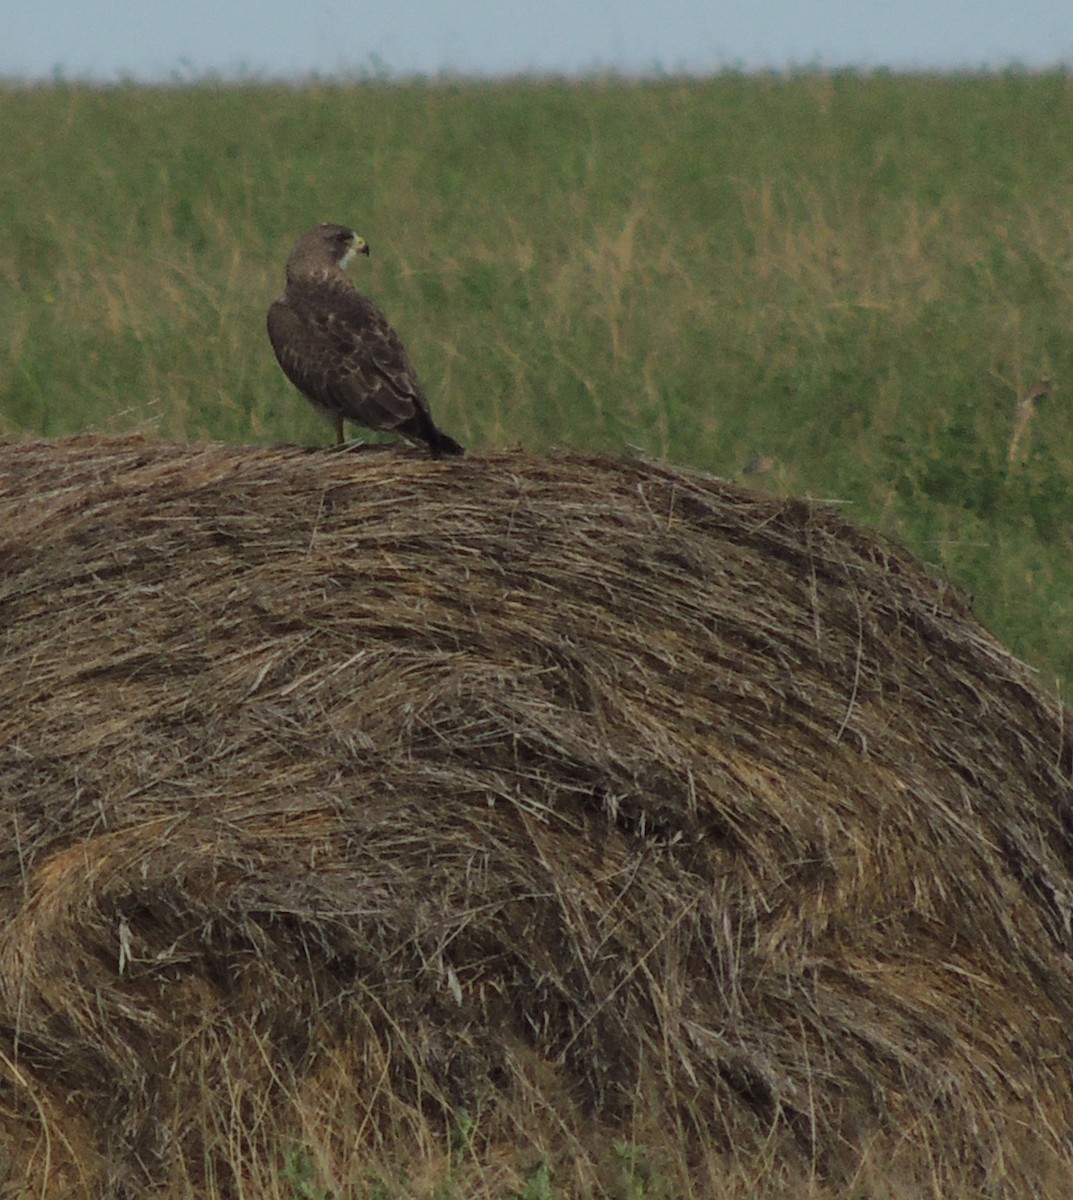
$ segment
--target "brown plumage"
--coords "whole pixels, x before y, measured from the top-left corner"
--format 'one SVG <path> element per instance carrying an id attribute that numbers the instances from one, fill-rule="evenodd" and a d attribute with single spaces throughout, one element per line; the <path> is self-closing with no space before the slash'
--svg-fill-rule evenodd
<path id="1" fill-rule="evenodd" d="M 436 427 L 414 369 L 399 338 L 377 306 L 358 292 L 344 270 L 356 253 L 369 254 L 367 242 L 344 225 L 322 224 L 304 234 L 296 243 L 286 265 L 286 289 L 269 307 L 267 323 L 269 337 L 282 370 L 298 390 L 332 422 L 339 445 L 344 442 L 343 423 L 348 420 L 374 430 L 394 430 L 413 442 L 428 446 L 433 457 L 464 454 L 463 447 Z"/>

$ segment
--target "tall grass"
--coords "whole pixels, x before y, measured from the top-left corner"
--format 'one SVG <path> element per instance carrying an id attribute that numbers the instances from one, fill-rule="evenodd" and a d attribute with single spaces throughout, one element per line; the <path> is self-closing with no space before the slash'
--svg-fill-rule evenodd
<path id="1" fill-rule="evenodd" d="M 262 329 L 292 238 L 319 219 L 355 225 L 374 247 L 357 280 L 386 310 L 408 344 L 442 426 L 468 445 L 637 449 L 732 476 L 761 461 L 756 486 L 845 500 L 853 517 L 884 527 L 976 595 L 978 612 L 1013 648 L 1068 691 L 1073 680 L 1073 440 L 1068 384 L 1073 372 L 1073 76 L 1060 73 L 993 77 L 723 76 L 707 81 L 450 83 L 92 89 L 65 85 L 0 90 L 0 138 L 6 149 L 0 227 L 6 251 L 0 262 L 0 433 L 15 437 L 149 426 L 167 438 L 326 442 L 328 433 L 282 378 Z M 1042 376 L 1054 380 L 1046 399 L 1028 398 Z"/>

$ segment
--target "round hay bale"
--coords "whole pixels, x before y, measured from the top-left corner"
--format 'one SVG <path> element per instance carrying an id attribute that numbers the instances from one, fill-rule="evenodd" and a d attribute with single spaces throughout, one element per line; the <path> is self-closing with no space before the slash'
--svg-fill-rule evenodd
<path id="1" fill-rule="evenodd" d="M 818 503 L 768 498 L 701 474 L 640 461 L 503 454 L 443 464 L 398 451 L 331 453 L 86 438 L 0 447 L 0 697 L 0 1119 L 6 1132 L 0 1183 L 56 1195 L 283 1195 L 292 1149 L 335 1196 L 356 1195 L 373 1164 L 468 1164 L 470 1195 L 506 1194 L 494 1164 L 543 1152 L 565 1195 L 605 1194 L 606 1146 L 629 1144 L 676 1195 L 801 1195 L 869 1178 L 929 1195 L 1068 1195 L 1071 1163 L 1070 964 L 1073 762 L 1066 712 L 971 616 L 962 600 L 905 553 Z"/>

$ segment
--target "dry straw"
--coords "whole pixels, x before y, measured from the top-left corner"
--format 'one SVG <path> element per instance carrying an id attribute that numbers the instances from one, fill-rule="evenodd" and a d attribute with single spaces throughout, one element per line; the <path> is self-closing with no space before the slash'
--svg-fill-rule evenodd
<path id="1" fill-rule="evenodd" d="M 607 1145 L 642 1147 L 679 1195 L 847 1193 L 870 1170 L 897 1194 L 1070 1194 L 1072 750 L 1063 709 L 916 561 L 825 505 L 767 498 L 697 473 L 639 461 L 501 454 L 442 464 L 399 450 L 331 453 L 90 439 L 0 447 L 0 794 L 0 1195 L 318 1195 L 285 1179 L 294 1150 L 334 1196 L 356 1196 L 375 1167 L 383 1195 L 408 1194 L 387 1163 L 475 1171 L 457 1195 L 504 1195 L 541 1152 L 562 1194 L 598 1194 Z"/>

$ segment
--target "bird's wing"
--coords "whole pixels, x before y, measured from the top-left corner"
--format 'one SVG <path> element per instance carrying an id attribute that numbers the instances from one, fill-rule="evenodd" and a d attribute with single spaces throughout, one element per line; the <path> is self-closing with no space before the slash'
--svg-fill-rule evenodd
<path id="1" fill-rule="evenodd" d="M 282 368 L 297 388 L 318 406 L 373 428 L 391 428 L 428 409 L 415 372 L 401 343 L 382 313 L 372 302 L 353 291 L 333 290 L 329 293 L 287 295 L 274 303 L 269 310 L 268 332 Z"/>

